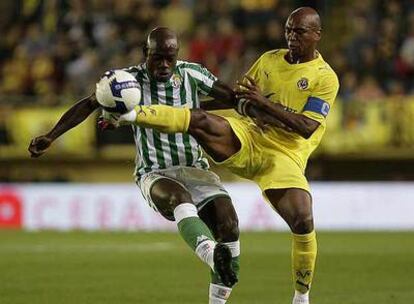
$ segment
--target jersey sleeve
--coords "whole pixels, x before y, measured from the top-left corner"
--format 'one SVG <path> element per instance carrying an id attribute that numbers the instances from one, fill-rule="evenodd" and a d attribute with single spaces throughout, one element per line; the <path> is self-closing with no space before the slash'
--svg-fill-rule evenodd
<path id="1" fill-rule="evenodd" d="M 263 55 L 256 60 L 256 61 L 250 68 L 247 72 L 246 75 L 250 76 L 256 83 L 259 83 L 262 77 L 262 60 L 264 55 Z M 246 79 L 243 79 L 243 81 L 246 81 Z"/>
<path id="2" fill-rule="evenodd" d="M 217 81 L 217 77 L 210 72 L 207 68 L 200 64 L 187 64 L 186 69 L 188 73 L 197 85 L 197 92 L 201 93 L 203 95 L 208 95 L 215 81 Z"/>
<path id="3" fill-rule="evenodd" d="M 316 86 L 311 93 L 311 95 L 308 99 L 303 109 L 302 114 L 320 123 L 324 121 L 334 103 L 337 94 L 339 89 L 339 82 L 336 74 L 334 72 L 321 76 L 319 83 Z"/>

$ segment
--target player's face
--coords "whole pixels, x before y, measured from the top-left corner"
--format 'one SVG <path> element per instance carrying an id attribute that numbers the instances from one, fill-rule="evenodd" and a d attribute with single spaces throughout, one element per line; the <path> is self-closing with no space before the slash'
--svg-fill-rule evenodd
<path id="1" fill-rule="evenodd" d="M 285 38 L 287 42 L 290 52 L 295 56 L 299 57 L 307 55 L 309 52 L 313 52 L 320 37 L 320 32 L 307 22 L 306 23 L 306 18 L 300 18 L 292 14 L 288 19 L 285 25 Z"/>
<path id="2" fill-rule="evenodd" d="M 169 80 L 173 73 L 174 69 L 176 65 L 178 51 L 178 47 L 162 47 L 160 48 L 156 48 L 153 50 L 150 49 L 147 58 L 147 62 L 148 70 L 152 77 L 156 80 L 161 82 L 165 82 Z"/>

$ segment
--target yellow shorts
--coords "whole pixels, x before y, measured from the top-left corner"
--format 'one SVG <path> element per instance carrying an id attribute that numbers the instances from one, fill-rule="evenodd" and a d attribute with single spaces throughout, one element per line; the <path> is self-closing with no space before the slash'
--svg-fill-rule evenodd
<path id="1" fill-rule="evenodd" d="M 241 143 L 241 149 L 229 158 L 222 162 L 216 162 L 217 164 L 225 167 L 234 173 L 257 183 L 263 192 L 268 189 L 275 189 L 298 188 L 310 192 L 309 184 L 304 174 L 304 169 L 295 161 L 284 152 L 282 150 L 270 149 L 266 139 L 258 128 L 251 122 L 247 120 L 230 117 L 224 117 L 230 124 L 233 130 Z"/>

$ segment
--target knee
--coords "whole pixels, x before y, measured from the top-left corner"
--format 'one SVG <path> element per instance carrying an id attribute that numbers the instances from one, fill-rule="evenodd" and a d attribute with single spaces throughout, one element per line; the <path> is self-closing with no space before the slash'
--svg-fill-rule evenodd
<path id="1" fill-rule="evenodd" d="M 188 194 L 190 193 L 184 192 L 177 192 L 175 193 L 171 193 L 168 199 L 168 205 L 173 209 L 179 205 L 183 203 L 193 203 L 192 200 L 191 195 Z"/>
<path id="2" fill-rule="evenodd" d="M 238 220 L 236 219 L 226 219 L 226 220 L 218 224 L 216 229 L 216 240 L 220 242 L 229 242 L 238 241 L 240 232 L 239 234 Z"/>
<path id="3" fill-rule="evenodd" d="M 311 213 L 307 213 L 303 214 L 299 214 L 294 217 L 290 225 L 291 229 L 293 233 L 302 234 L 306 234 L 312 232 L 314 229 L 313 217 Z"/>
<path id="4" fill-rule="evenodd" d="M 153 196 L 153 201 L 155 204 L 158 210 L 164 217 L 169 217 L 170 219 L 172 215 L 175 208 L 179 205 L 183 203 L 192 203 L 192 199 L 190 194 L 186 192 L 182 191 L 174 191 L 170 193 L 163 193 L 163 195 L 157 195 Z"/>

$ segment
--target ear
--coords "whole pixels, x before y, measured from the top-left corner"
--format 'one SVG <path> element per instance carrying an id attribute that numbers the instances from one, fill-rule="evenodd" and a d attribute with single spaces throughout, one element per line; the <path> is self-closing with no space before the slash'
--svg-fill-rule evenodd
<path id="1" fill-rule="evenodd" d="M 321 35 L 322 29 L 315 31 L 315 40 L 319 42 L 321 39 Z"/>

